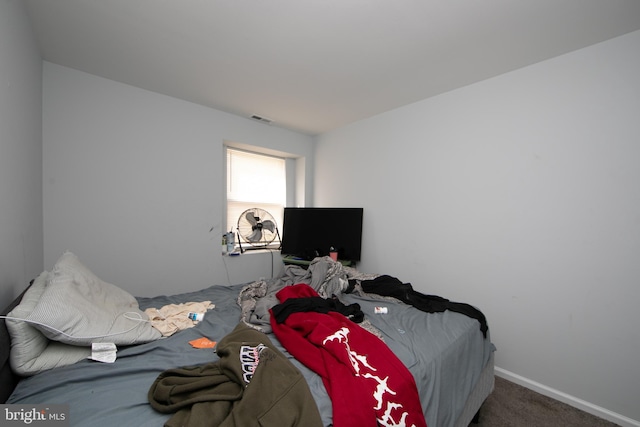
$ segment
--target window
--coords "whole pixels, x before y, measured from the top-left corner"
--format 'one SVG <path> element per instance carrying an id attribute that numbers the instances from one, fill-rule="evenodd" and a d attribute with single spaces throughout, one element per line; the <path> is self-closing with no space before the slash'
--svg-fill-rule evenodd
<path id="1" fill-rule="evenodd" d="M 260 208 L 269 212 L 275 219 L 278 229 L 281 230 L 282 225 L 283 211 L 287 197 L 286 172 L 286 163 L 285 158 L 227 147 L 226 152 L 227 162 L 226 166 L 227 178 L 227 230 L 237 231 L 237 225 L 240 215 L 246 210 L 252 208 Z M 280 245 L 277 237 L 273 243 Z"/>

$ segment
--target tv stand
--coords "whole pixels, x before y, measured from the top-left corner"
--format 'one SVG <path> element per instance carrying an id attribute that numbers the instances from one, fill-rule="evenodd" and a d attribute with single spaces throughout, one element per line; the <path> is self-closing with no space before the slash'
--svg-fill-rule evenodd
<path id="1" fill-rule="evenodd" d="M 310 265 L 311 261 L 303 258 L 290 255 L 282 255 L 282 258 L 285 265 L 296 265 L 301 267 L 306 268 Z M 348 260 L 337 260 L 344 266 L 355 267 L 356 262 Z"/>

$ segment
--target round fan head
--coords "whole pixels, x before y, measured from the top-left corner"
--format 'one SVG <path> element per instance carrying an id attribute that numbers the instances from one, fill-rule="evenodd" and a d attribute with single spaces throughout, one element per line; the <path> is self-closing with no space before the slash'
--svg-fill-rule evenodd
<path id="1" fill-rule="evenodd" d="M 274 217 L 268 212 L 259 208 L 252 208 L 243 212 L 238 219 L 237 229 L 240 236 L 245 242 L 257 247 L 265 247 L 275 240 L 277 233 L 276 223 Z"/>

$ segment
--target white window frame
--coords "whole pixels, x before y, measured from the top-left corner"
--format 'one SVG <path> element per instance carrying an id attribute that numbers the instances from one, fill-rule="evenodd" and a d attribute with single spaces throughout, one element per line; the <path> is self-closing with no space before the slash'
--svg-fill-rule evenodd
<path id="1" fill-rule="evenodd" d="M 237 224 L 237 219 L 228 218 L 229 205 L 228 192 L 227 158 L 229 149 L 233 150 L 242 151 L 252 154 L 273 157 L 285 160 L 285 201 L 283 206 L 296 206 L 297 193 L 296 190 L 300 181 L 304 186 L 304 158 L 291 154 L 256 146 L 225 141 L 223 157 L 224 169 L 224 188 L 223 195 L 224 199 L 223 208 L 224 206 L 223 219 L 224 227 L 223 232 L 233 230 L 235 234 L 235 246 L 238 247 Z M 280 246 L 280 238 L 282 234 L 282 225 L 283 209 L 276 213 L 272 208 L 261 206 L 258 202 L 249 207 L 261 207 L 269 212 L 275 217 L 278 230 L 278 235 L 274 241 L 265 248 L 272 249 L 278 249 Z M 255 248 L 248 243 L 241 241 L 243 249 Z"/>

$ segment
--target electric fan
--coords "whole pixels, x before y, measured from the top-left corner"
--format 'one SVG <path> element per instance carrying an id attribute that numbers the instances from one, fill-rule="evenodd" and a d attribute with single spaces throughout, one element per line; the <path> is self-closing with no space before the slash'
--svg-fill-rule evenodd
<path id="1" fill-rule="evenodd" d="M 274 217 L 268 212 L 260 208 L 252 208 L 243 212 L 240 216 L 238 220 L 237 228 L 239 236 L 246 242 L 255 247 L 265 247 L 275 240 L 276 236 L 279 235 Z"/>

